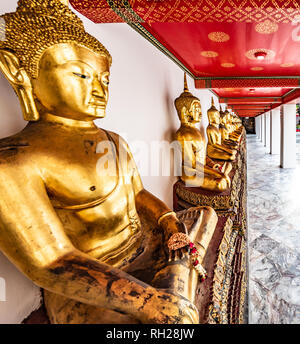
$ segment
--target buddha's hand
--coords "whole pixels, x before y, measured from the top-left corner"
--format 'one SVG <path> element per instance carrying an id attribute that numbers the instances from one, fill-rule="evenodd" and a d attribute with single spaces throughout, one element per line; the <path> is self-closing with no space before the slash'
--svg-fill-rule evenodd
<path id="1" fill-rule="evenodd" d="M 164 230 L 165 244 L 167 251 L 169 251 L 169 260 L 174 261 L 188 257 L 188 251 L 187 247 L 184 247 L 179 249 L 173 250 L 169 250 L 168 242 L 173 235 L 177 233 L 181 233 L 186 234 L 187 232 L 184 224 L 177 218 L 176 214 L 172 212 L 172 213 L 164 218 L 163 219 L 160 223 L 161 228 Z"/>
<path id="2" fill-rule="evenodd" d="M 165 289 L 156 289 L 156 292 L 149 298 L 142 311 L 144 316 L 142 322 L 150 324 L 199 324 L 199 316 L 198 311 L 195 305 L 185 298 L 180 295 Z"/>

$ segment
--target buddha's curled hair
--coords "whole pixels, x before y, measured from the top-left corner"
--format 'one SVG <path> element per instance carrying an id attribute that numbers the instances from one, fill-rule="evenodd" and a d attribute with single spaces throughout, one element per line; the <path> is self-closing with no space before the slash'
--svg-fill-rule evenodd
<path id="1" fill-rule="evenodd" d="M 39 61 L 44 51 L 55 44 L 75 42 L 94 51 L 107 57 L 111 65 L 111 56 L 105 47 L 95 38 L 87 33 L 84 28 L 82 21 L 66 6 L 58 0 L 19 0 L 16 12 L 4 14 L 0 18 L 0 49 L 6 49 L 13 52 L 18 58 L 23 68 L 29 73 L 32 78 L 36 78 L 38 73 L 38 67 Z"/>

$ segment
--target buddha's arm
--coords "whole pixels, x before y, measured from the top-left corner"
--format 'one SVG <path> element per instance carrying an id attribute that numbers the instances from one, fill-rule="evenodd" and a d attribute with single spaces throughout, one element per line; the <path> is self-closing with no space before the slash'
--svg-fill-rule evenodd
<path id="1" fill-rule="evenodd" d="M 81 302 L 124 312 L 132 315 L 144 322 L 151 322 L 155 323 L 164 322 L 176 323 L 176 319 L 180 319 L 179 308 L 192 307 L 185 300 L 158 290 L 109 265 L 104 264 L 74 248 L 64 231 L 64 228 L 50 202 L 42 180 L 39 175 L 28 169 L 12 164 L 7 165 L 2 162 L 0 166 L 0 250 L 27 276 L 35 283 L 41 287 Z"/>
<path id="2" fill-rule="evenodd" d="M 160 225 L 164 231 L 166 244 L 168 240 L 172 234 L 180 232 L 184 232 L 184 228 L 182 227 L 180 222 L 177 217 L 167 205 L 159 199 L 149 192 L 143 188 L 136 197 L 136 205 L 138 213 L 140 214 L 144 213 L 146 217 L 147 216 L 155 220 L 158 225 L 159 220 L 163 215 L 167 214 L 169 215 L 161 220 Z"/>
<path id="3" fill-rule="evenodd" d="M 204 167 L 204 172 L 205 174 L 215 178 L 224 178 L 224 174 L 206 165 Z"/>
<path id="4" fill-rule="evenodd" d="M 180 224 L 180 222 L 177 217 L 167 205 L 148 191 L 144 189 L 138 170 L 131 152 L 127 144 L 123 141 L 127 151 L 130 163 L 131 174 L 132 176 L 131 181 L 133 185 L 135 192 L 135 202 L 138 214 L 140 215 L 144 214 L 145 218 L 149 218 L 153 220 L 157 225 L 160 218 L 165 214 L 170 213 L 170 215 L 166 217 L 164 221 L 161 222 L 161 226 L 166 234 L 166 245 L 169 237 L 173 234 L 183 230 L 183 228 Z"/>
<path id="5" fill-rule="evenodd" d="M 207 127 L 207 132 L 208 144 L 215 145 L 216 143 L 216 138 L 214 134 L 212 128 L 211 130 L 210 126 Z"/>
<path id="6" fill-rule="evenodd" d="M 230 154 L 233 154 L 234 152 L 233 150 L 228 147 L 227 147 L 224 145 L 214 144 L 215 147 L 221 150 Z"/>
<path id="7" fill-rule="evenodd" d="M 199 186 L 199 182 L 207 175 L 211 176 L 215 178 L 221 178 L 225 176 L 216 170 L 206 165 L 206 156 L 205 149 L 200 150 L 198 146 L 191 141 L 178 140 L 182 146 L 183 162 L 182 160 L 183 168 L 183 174 L 188 178 L 189 182 Z"/>

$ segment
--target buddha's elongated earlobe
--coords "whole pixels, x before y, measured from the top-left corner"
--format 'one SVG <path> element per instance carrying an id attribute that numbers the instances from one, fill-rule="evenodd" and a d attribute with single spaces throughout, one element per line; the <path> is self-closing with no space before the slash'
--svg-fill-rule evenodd
<path id="1" fill-rule="evenodd" d="M 32 84 L 30 79 L 25 69 L 21 67 L 18 58 L 12 53 L 8 51 L 4 50 L 0 50 L 0 69 L 15 91 L 17 95 L 20 100 L 21 107 L 23 114 L 24 119 L 28 121 L 37 121 L 39 118 L 39 114 L 37 110 L 36 105 L 34 100 Z"/>

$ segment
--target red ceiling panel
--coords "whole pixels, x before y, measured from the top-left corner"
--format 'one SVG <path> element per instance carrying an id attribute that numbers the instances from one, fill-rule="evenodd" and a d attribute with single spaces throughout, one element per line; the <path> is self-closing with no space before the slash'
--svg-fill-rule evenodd
<path id="1" fill-rule="evenodd" d="M 277 31 L 271 34 L 263 34 L 256 31 L 256 24 L 252 23 L 163 23 L 156 23 L 150 26 L 146 23 L 141 24 L 182 62 L 187 66 L 196 77 L 267 76 L 284 76 L 289 75 L 300 76 L 300 59 L 298 58 L 300 47 L 300 42 L 293 39 L 294 26 L 290 24 L 276 24 L 278 27 Z M 267 59 L 263 61 L 259 61 L 253 57 L 253 52 L 261 50 L 267 52 Z M 216 40 L 229 40 L 218 42 L 209 39 L 209 36 Z"/>

